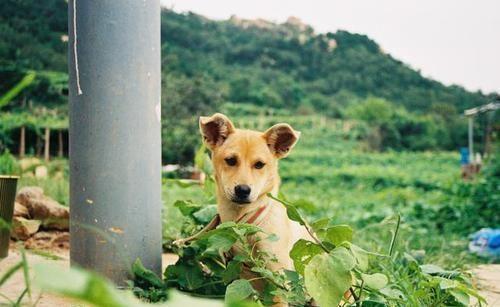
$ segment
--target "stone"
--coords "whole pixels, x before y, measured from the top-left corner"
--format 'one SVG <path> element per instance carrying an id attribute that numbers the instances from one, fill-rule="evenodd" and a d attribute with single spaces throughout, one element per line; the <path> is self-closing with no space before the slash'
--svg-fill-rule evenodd
<path id="1" fill-rule="evenodd" d="M 12 222 L 11 237 L 17 240 L 21 240 L 23 241 L 27 240 L 34 234 L 38 231 L 42 222 L 39 220 L 31 220 L 18 216 L 14 216 Z"/>
<path id="2" fill-rule="evenodd" d="M 27 208 L 23 205 L 17 202 L 15 202 L 13 215 L 14 217 L 18 217 L 29 218 L 29 212 Z"/>
<path id="3" fill-rule="evenodd" d="M 69 208 L 62 205 L 49 197 L 45 196 L 42 189 L 38 187 L 22 187 L 19 191 L 16 197 L 16 201 L 27 209 L 31 218 L 38 220 L 42 220 L 42 226 L 44 229 L 67 230 L 69 229 Z"/>

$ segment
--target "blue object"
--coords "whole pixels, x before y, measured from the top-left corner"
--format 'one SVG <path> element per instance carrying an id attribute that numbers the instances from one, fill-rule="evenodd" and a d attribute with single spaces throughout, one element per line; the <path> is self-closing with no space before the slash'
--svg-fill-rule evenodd
<path id="1" fill-rule="evenodd" d="M 470 236 L 471 240 L 469 244 L 469 251 L 477 254 L 480 256 L 493 258 L 500 257 L 500 229 L 484 228 Z"/>
<path id="2" fill-rule="evenodd" d="M 465 147 L 461 147 L 463 148 L 460 148 L 461 159 L 460 160 L 461 165 L 465 165 L 469 164 L 470 160 L 470 158 L 469 149 Z"/>

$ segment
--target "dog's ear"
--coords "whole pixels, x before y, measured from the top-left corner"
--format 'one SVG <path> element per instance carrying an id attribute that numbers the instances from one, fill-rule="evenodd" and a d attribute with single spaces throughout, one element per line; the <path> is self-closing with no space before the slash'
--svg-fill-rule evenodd
<path id="1" fill-rule="evenodd" d="M 286 157 L 297 142 L 300 136 L 300 132 L 295 130 L 289 125 L 285 123 L 281 123 L 275 125 L 270 128 L 264 133 L 264 137 L 272 153 L 278 158 L 282 158 Z"/>
<path id="2" fill-rule="evenodd" d="M 199 123 L 200 131 L 204 142 L 210 150 L 214 150 L 218 146 L 222 145 L 229 135 L 235 131 L 234 125 L 224 114 L 216 113 L 209 117 L 199 117 Z"/>

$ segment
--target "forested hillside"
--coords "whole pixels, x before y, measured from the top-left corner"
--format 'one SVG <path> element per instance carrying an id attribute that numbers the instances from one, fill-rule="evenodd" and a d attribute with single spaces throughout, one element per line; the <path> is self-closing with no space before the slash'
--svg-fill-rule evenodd
<path id="1" fill-rule="evenodd" d="M 378 149 L 391 148 L 426 149 L 437 147 L 457 148 L 461 132 L 458 114 L 466 108 L 487 102 L 488 97 L 480 93 L 471 93 L 458 86 L 446 86 L 436 81 L 424 78 L 421 74 L 382 50 L 377 43 L 363 35 L 340 31 L 334 33 L 316 34 L 313 29 L 294 18 L 280 25 L 261 20 L 251 21 L 232 18 L 226 21 L 213 21 L 193 13 L 181 14 L 166 9 L 162 11 L 162 34 L 163 108 L 164 128 L 164 162 L 189 161 L 198 138 L 193 132 L 196 127 L 194 118 L 199 114 L 220 110 L 237 113 L 258 114 L 264 112 L 310 114 L 318 112 L 329 117 L 358 119 L 375 126 L 381 140 Z M 0 12 L 0 93 L 7 91 L 29 71 L 37 71 L 36 81 L 3 110 L 17 112 L 50 108 L 56 116 L 64 116 L 67 102 L 66 92 L 63 85 L 66 81 L 67 19 L 67 4 L 65 0 L 26 1 L 4 0 Z M 400 139 L 409 133 L 426 135 L 436 138 L 428 144 L 406 144 Z M 9 144 L 11 126 L 0 125 L 0 143 Z M 386 111 L 384 123 L 367 117 L 371 109 Z M 439 142 L 437 134 L 447 134 L 447 141 Z"/>

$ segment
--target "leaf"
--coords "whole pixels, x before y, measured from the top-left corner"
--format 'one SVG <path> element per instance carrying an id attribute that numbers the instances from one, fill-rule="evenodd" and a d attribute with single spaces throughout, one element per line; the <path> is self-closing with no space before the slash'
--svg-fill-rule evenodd
<path id="1" fill-rule="evenodd" d="M 229 303 L 231 302 L 235 302 L 244 300 L 251 296 L 251 295 L 255 293 L 255 291 L 252 287 L 249 281 L 244 279 L 239 279 L 234 281 L 227 287 L 225 295 L 225 301 Z"/>
<path id="2" fill-rule="evenodd" d="M 23 79 L 7 92 L 0 97 L 0 108 L 4 107 L 6 105 L 13 99 L 21 92 L 33 82 L 36 76 L 36 72 L 30 72 L 24 76 Z"/>
<path id="3" fill-rule="evenodd" d="M 355 267 L 356 263 L 355 259 L 351 253 L 346 248 L 341 246 L 336 248 L 330 252 L 330 254 L 345 270 L 349 271 L 353 269 Z"/>
<path id="4" fill-rule="evenodd" d="M 116 289 L 114 285 L 98 275 L 94 273 L 89 272 L 76 268 L 72 268 L 68 270 L 64 269 L 57 265 L 51 264 L 39 264 L 34 266 L 35 283 L 43 290 L 59 294 L 64 296 L 81 300 L 92 304 L 96 306 L 109 307 L 148 306 L 132 296 L 131 292 L 120 291 Z"/>
<path id="5" fill-rule="evenodd" d="M 132 266 L 132 271 L 134 275 L 135 281 L 140 286 L 144 288 L 154 287 L 159 288 L 163 288 L 164 284 L 163 280 L 152 271 L 144 267 L 140 259 L 138 257 Z"/>
<path id="6" fill-rule="evenodd" d="M 379 290 L 383 288 L 387 285 L 389 280 L 388 279 L 386 275 L 380 273 L 368 274 L 363 274 L 362 272 L 361 276 L 364 282 L 365 286 L 374 290 Z"/>
<path id="7" fill-rule="evenodd" d="M 294 201 L 293 205 L 298 208 L 302 209 L 305 212 L 311 213 L 315 211 L 316 207 L 314 203 L 306 199 L 299 199 L 295 201 Z"/>
<path id="8" fill-rule="evenodd" d="M 187 263 L 183 261 L 179 261 L 174 265 L 169 265 L 165 271 L 165 277 L 169 286 L 173 285 L 177 286 L 182 290 L 193 290 L 201 287 L 205 283 L 205 279 L 203 273 L 199 267 L 192 264 Z"/>
<path id="9" fill-rule="evenodd" d="M 195 212 L 201 209 L 201 205 L 195 204 L 192 201 L 188 200 L 178 200 L 174 203 L 174 207 L 178 208 L 184 216 L 190 216 Z"/>
<path id="10" fill-rule="evenodd" d="M 314 232 L 317 232 L 322 229 L 328 228 L 328 224 L 330 223 L 330 218 L 324 218 L 319 220 L 318 220 L 314 222 L 311 224 L 311 228 L 312 228 Z"/>
<path id="11" fill-rule="evenodd" d="M 305 221 L 301 216 L 297 208 L 292 204 L 284 200 L 282 200 L 273 196 L 273 195 L 269 193 L 268 195 L 270 198 L 275 200 L 279 202 L 285 206 L 287 210 L 287 214 L 288 218 L 299 223 L 301 225 L 306 225 Z"/>
<path id="12" fill-rule="evenodd" d="M 352 244 L 350 246 L 350 250 L 356 260 L 358 269 L 362 271 L 366 271 L 368 269 L 369 263 L 368 252 L 356 245 Z"/>
<path id="13" fill-rule="evenodd" d="M 324 240 L 329 242 L 336 246 L 342 245 L 341 244 L 346 241 L 351 242 L 353 237 L 353 231 L 351 227 L 347 225 L 336 225 L 330 227 L 323 231 L 318 232 L 318 236 Z"/>
<path id="14" fill-rule="evenodd" d="M 306 288 L 310 294 L 317 302 L 321 306 L 338 306 L 343 297 L 344 293 L 350 288 L 352 280 L 350 269 L 354 268 L 354 259 L 346 249 L 342 247 L 338 247 L 329 254 L 322 253 L 313 257 L 311 261 L 305 266 L 305 282 Z"/>
<path id="15" fill-rule="evenodd" d="M 304 270 L 305 266 L 309 263 L 314 256 L 320 254 L 324 252 L 322 248 L 317 244 L 303 239 L 299 239 L 294 245 L 290 252 L 290 256 L 293 261 L 295 269 L 299 274 L 304 275 Z"/>
<path id="16" fill-rule="evenodd" d="M 229 251 L 236 242 L 238 238 L 234 234 L 234 232 L 228 231 L 214 231 L 213 235 L 209 233 L 208 240 L 208 246 L 205 253 L 213 253 L 217 255 L 221 253 Z"/>
<path id="17" fill-rule="evenodd" d="M 198 222 L 202 224 L 206 224 L 211 221 L 213 217 L 217 214 L 217 206 L 215 205 L 208 205 L 204 206 L 199 210 L 193 213 L 192 215 L 196 220 Z"/>
<path id="18" fill-rule="evenodd" d="M 227 284 L 238 278 L 240 276 L 242 263 L 239 261 L 231 260 L 228 264 L 226 268 L 227 269 L 223 271 L 222 276 L 222 277 L 224 284 Z"/>
<path id="19" fill-rule="evenodd" d="M 380 289 L 379 292 L 388 297 L 392 299 L 401 299 L 405 296 L 404 295 L 399 289 L 391 287 L 387 287 Z"/>
<path id="20" fill-rule="evenodd" d="M 21 260 L 20 262 L 9 268 L 0 278 L 0 286 L 1 286 L 16 272 L 20 269 L 23 268 L 23 263 Z"/>
<path id="21" fill-rule="evenodd" d="M 469 306 L 470 300 L 470 296 L 466 293 L 460 290 L 456 289 L 453 289 L 449 290 L 449 292 L 454 298 L 455 300 L 464 306 Z"/>
<path id="22" fill-rule="evenodd" d="M 423 265 L 420 265 L 420 268 L 423 272 L 432 276 L 438 276 L 446 278 L 454 278 L 458 276 L 460 276 L 460 272 L 456 271 L 453 271 L 445 270 L 438 266 L 433 264 L 427 264 Z"/>
<path id="23" fill-rule="evenodd" d="M 172 183 L 177 185 L 182 188 L 188 188 L 194 186 L 199 186 L 200 184 L 201 183 L 197 180 L 185 179 L 165 179 L 165 183 L 167 184 Z"/>

